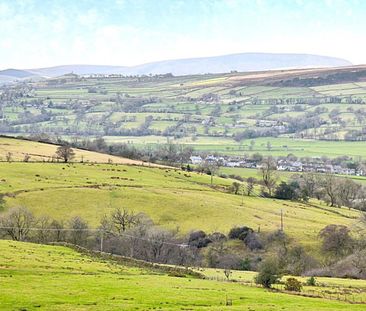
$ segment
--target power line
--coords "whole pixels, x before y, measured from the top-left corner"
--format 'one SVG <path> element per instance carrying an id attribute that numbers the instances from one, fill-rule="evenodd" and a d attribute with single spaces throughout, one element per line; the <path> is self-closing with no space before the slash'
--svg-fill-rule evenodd
<path id="1" fill-rule="evenodd" d="M 9 230 L 18 230 L 39 231 L 83 231 L 85 232 L 90 231 L 110 234 L 127 237 L 131 238 L 152 243 L 158 243 L 167 245 L 176 246 L 181 248 L 185 248 L 190 246 L 189 245 L 184 243 L 179 243 L 181 244 L 170 242 L 162 241 L 154 239 L 144 238 L 135 236 L 130 234 L 124 233 L 115 234 L 115 233 L 98 228 L 83 228 L 79 229 L 69 228 L 59 228 L 61 229 L 53 228 L 37 228 L 33 227 L 29 228 L 9 227 L 0 227 L 0 229 Z"/>

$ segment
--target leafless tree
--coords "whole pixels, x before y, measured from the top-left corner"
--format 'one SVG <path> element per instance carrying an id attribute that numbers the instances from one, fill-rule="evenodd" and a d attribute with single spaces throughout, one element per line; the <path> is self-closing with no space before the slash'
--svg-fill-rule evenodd
<path id="1" fill-rule="evenodd" d="M 63 222 L 61 221 L 53 220 L 50 224 L 50 228 L 52 229 L 49 233 L 49 240 L 53 242 L 56 242 L 65 241 L 66 237 L 66 235 L 64 229 L 65 227 Z"/>
<path id="2" fill-rule="evenodd" d="M 352 263 L 355 268 L 356 268 L 359 275 L 364 278 L 366 277 L 366 259 L 365 261 L 366 255 L 366 251 L 365 249 L 363 250 L 357 250 L 353 255 Z"/>
<path id="3" fill-rule="evenodd" d="M 33 215 L 27 208 L 23 207 L 18 207 L 12 209 L 5 215 L 0 219 L 0 223 L 7 235 L 9 235 L 13 240 L 22 241 L 26 240 L 28 238 L 31 228 L 35 225 L 36 221 Z"/>
<path id="4" fill-rule="evenodd" d="M 344 178 L 338 181 L 338 193 L 339 199 L 341 204 L 348 207 L 352 207 L 358 195 L 361 185 L 355 182 L 348 178 Z"/>
<path id="5" fill-rule="evenodd" d="M 37 230 L 35 236 L 37 242 L 40 243 L 46 243 L 51 240 L 50 239 L 51 235 L 50 234 L 50 230 L 48 230 L 50 227 L 50 221 L 49 217 L 45 216 L 43 216 L 39 218 L 37 222 Z"/>
<path id="6" fill-rule="evenodd" d="M 210 182 L 212 186 L 213 184 L 213 179 L 215 175 L 219 172 L 220 167 L 220 163 L 215 161 L 206 161 L 201 165 L 201 169 L 206 172 L 206 173 L 210 175 Z"/>
<path id="7" fill-rule="evenodd" d="M 120 234 L 131 228 L 139 223 L 139 215 L 137 215 L 130 211 L 124 208 L 123 209 L 119 208 L 118 208 L 111 213 L 111 221 L 113 225 L 113 229 L 119 234 Z"/>
<path id="8" fill-rule="evenodd" d="M 274 160 L 270 157 L 267 157 L 262 163 L 259 171 L 261 176 L 262 181 L 265 188 L 267 189 L 269 196 L 272 196 L 273 190 L 276 184 L 277 180 L 276 164 Z"/>
<path id="9" fill-rule="evenodd" d="M 328 173 L 323 176 L 321 180 L 321 184 L 323 188 L 326 195 L 326 200 L 330 202 L 329 203 L 331 207 L 335 206 L 337 204 L 338 192 L 339 187 L 337 181 L 338 183 L 337 177 L 333 174 Z"/>
<path id="10" fill-rule="evenodd" d="M 328 225 L 320 231 L 319 235 L 322 240 L 322 250 L 327 253 L 328 253 L 337 257 L 345 255 L 352 249 L 353 245 L 353 240 L 351 236 L 350 237 L 350 232 L 349 228 L 343 225 L 338 225 L 332 224 Z"/>
<path id="11" fill-rule="evenodd" d="M 57 157 L 62 159 L 65 163 L 69 162 L 74 158 L 75 154 L 72 148 L 68 145 L 62 145 L 57 148 L 56 155 Z"/>
<path id="12" fill-rule="evenodd" d="M 70 242 L 74 244 L 83 246 L 86 245 L 88 234 L 88 226 L 87 222 L 82 219 L 81 217 L 77 216 L 70 219 L 69 224 L 70 231 L 69 238 Z"/>

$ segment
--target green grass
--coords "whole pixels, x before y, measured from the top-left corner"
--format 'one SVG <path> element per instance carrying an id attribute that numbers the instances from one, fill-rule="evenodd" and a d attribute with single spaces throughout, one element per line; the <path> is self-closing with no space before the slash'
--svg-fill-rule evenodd
<path id="1" fill-rule="evenodd" d="M 260 153 L 266 156 L 270 155 L 275 156 L 286 156 L 289 154 L 293 154 L 299 157 L 316 157 L 327 156 L 331 158 L 347 155 L 357 160 L 361 158 L 366 158 L 366 153 L 365 142 L 359 141 L 350 142 L 342 141 L 322 141 L 316 140 L 296 139 L 285 137 L 277 137 L 260 138 L 252 139 L 256 142 L 252 150 L 250 148 L 250 140 L 244 140 L 240 143 L 235 142 L 232 138 L 216 137 L 203 137 L 199 136 L 196 141 L 192 141 L 191 137 L 187 137 L 180 139 L 171 139 L 172 142 L 187 145 L 193 147 L 195 151 L 201 151 L 209 153 L 217 152 L 229 155 L 250 155 L 256 153 Z M 132 143 L 137 147 L 144 147 L 145 144 L 150 144 L 158 147 L 159 144 L 167 142 L 167 137 L 157 136 L 145 136 L 141 137 L 129 136 L 105 136 L 106 141 L 113 143 L 121 143 L 128 142 Z M 270 142 L 272 146 L 271 150 L 267 150 L 267 142 Z"/>
<path id="2" fill-rule="evenodd" d="M 295 134 L 283 134 L 276 138 L 271 137 L 259 139 L 254 151 L 249 150 L 249 141 L 244 141 L 242 149 L 233 139 L 234 134 L 247 128 L 255 128 L 255 120 L 268 119 L 286 121 L 286 116 L 305 118 L 307 113 L 317 108 L 326 108 L 327 111 L 318 115 L 322 120 L 328 122 L 320 128 L 324 130 L 336 125 L 340 127 L 335 136 L 316 133 L 318 138 L 343 139 L 348 131 L 361 128 L 362 124 L 357 122 L 357 109 L 363 109 L 364 104 L 346 102 L 349 98 L 366 100 L 366 90 L 365 83 L 346 83 L 313 87 L 278 87 L 247 84 L 244 78 L 258 73 L 235 73 L 227 74 L 175 77 L 161 79 L 107 78 L 100 79 L 86 78 L 81 81 L 71 81 L 53 86 L 44 82 L 32 85 L 35 91 L 14 102 L 11 107 L 4 106 L 4 118 L 12 124 L 11 135 L 26 135 L 30 132 L 58 133 L 71 139 L 73 135 L 86 136 L 104 136 L 107 128 L 115 128 L 118 137 L 107 137 L 108 140 L 121 141 L 131 140 L 141 147 L 144 142 L 155 138 L 124 136 L 127 130 L 137 130 L 143 123 L 147 115 L 155 117 L 150 129 L 156 131 L 159 140 L 166 140 L 163 134 L 166 129 L 176 126 L 188 113 L 193 117 L 183 125 L 191 130 L 184 139 L 176 141 L 193 146 L 197 151 L 218 152 L 235 155 L 257 152 L 278 156 L 293 153 L 298 156 L 327 156 L 334 157 L 345 154 L 355 157 L 366 157 L 364 142 L 325 141 L 300 139 L 290 139 L 288 136 L 313 138 L 314 128 Z M 147 101 L 142 107 L 132 111 L 125 109 L 114 101 L 118 92 Z M 337 96 L 342 99 L 341 103 L 322 103 L 316 106 L 306 103 L 306 99 L 323 98 L 327 96 Z M 47 122 L 35 122 L 30 118 L 22 118 L 25 112 L 40 115 L 43 110 L 53 114 Z M 215 124 L 210 126 L 208 134 L 203 130 L 202 121 L 210 117 L 217 104 L 221 106 L 221 114 L 214 116 Z M 47 105 L 43 107 L 21 106 L 22 101 L 43 100 L 46 104 L 50 101 L 61 106 L 53 107 Z M 340 122 L 332 124 L 328 114 L 334 109 L 338 109 L 343 113 L 340 117 L 346 122 L 344 127 Z M 201 100 L 202 95 L 212 93 L 219 96 L 219 101 L 205 102 Z M 274 106 L 267 100 L 273 100 L 282 112 L 271 112 L 267 110 Z M 301 104 L 301 111 L 295 111 L 293 101 L 305 102 Z M 269 139 L 274 147 L 271 151 L 266 150 L 265 144 Z M 136 117 L 136 122 L 122 122 L 125 117 Z M 233 126 L 232 116 L 237 116 L 241 123 Z M 199 135 L 198 140 L 193 143 L 189 140 L 192 134 Z M 88 93 L 89 86 L 98 89 L 98 93 Z M 174 117 L 174 121 L 162 121 L 169 114 Z M 152 103 L 147 99 L 152 96 L 159 98 Z M 100 94 L 101 90 L 106 90 L 107 94 Z M 223 134 L 226 125 L 228 135 Z"/>
<path id="3" fill-rule="evenodd" d="M 225 192 L 223 187 L 231 186 L 232 180 L 215 177 L 214 184 L 220 188 L 215 190 L 209 186 L 210 176 L 194 173 L 185 173 L 179 170 L 120 165 L 96 164 L 72 164 L 68 165 L 47 163 L 0 163 L 0 193 L 5 194 L 5 209 L 20 206 L 28 206 L 37 216 L 46 215 L 59 219 L 68 219 L 73 216 L 80 216 L 86 219 L 92 227 L 98 226 L 100 218 L 119 206 L 149 215 L 156 224 L 173 229 L 179 227 L 180 234 L 185 234 L 194 229 L 201 229 L 208 232 L 219 231 L 226 233 L 235 225 L 247 225 L 255 229 L 260 228 L 262 232 L 269 232 L 279 229 L 281 209 L 284 214 L 285 230 L 292 238 L 310 248 L 315 249 L 319 242 L 317 238 L 318 232 L 327 225 L 333 223 L 351 226 L 358 221 L 358 212 L 343 208 L 337 209 L 315 202 L 311 205 L 301 203 L 254 197 L 244 197 L 244 206 L 240 205 L 243 197 Z"/>
<path id="4" fill-rule="evenodd" d="M 285 294 L 269 292 L 264 289 L 244 286 L 240 284 L 190 278 L 178 278 L 142 269 L 122 266 L 111 262 L 98 260 L 87 257 L 67 248 L 58 246 L 49 246 L 18 242 L 0 241 L 0 281 L 1 289 L 0 310 L 7 310 L 150 310 L 259 310 L 263 311 L 298 310 L 365 310 L 363 305 L 351 305 L 346 303 L 327 300 L 301 297 Z M 233 306 L 223 306 L 227 297 L 233 301 Z"/>
<path id="5" fill-rule="evenodd" d="M 10 151 L 11 155 L 11 161 L 23 161 L 26 154 L 30 156 L 29 162 L 35 161 L 40 162 L 44 161 L 47 162 L 51 161 L 57 150 L 58 146 L 50 144 L 36 142 L 12 138 L 0 137 L 0 162 L 6 160 L 6 156 Z M 141 164 L 141 161 L 136 161 L 120 157 L 78 149 L 74 149 L 75 156 L 72 160 L 76 162 L 86 162 L 107 163 L 111 160 L 113 163 L 136 164 Z"/>
<path id="6" fill-rule="evenodd" d="M 291 276 L 285 275 L 280 280 L 282 284 L 275 284 L 273 288 L 283 290 L 284 286 L 283 283 L 290 277 L 294 277 L 301 282 L 303 286 L 302 291 L 303 293 L 311 295 L 317 295 L 324 296 L 329 298 L 329 296 L 334 299 L 338 298 L 342 300 L 346 299 L 350 301 L 366 302 L 366 280 L 347 279 L 341 278 L 320 277 L 316 277 L 316 286 L 310 286 L 306 284 L 308 277 L 298 276 Z M 232 270 L 230 276 L 230 280 L 247 284 L 253 286 L 255 282 L 254 280 L 257 273 L 250 271 L 242 271 Z M 227 280 L 223 269 L 211 268 L 199 268 L 194 270 L 206 276 L 207 278 L 215 280 Z"/>

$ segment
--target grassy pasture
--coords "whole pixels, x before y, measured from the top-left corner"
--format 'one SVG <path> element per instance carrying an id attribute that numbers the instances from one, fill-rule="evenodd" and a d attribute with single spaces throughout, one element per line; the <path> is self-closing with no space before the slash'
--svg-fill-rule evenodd
<path id="1" fill-rule="evenodd" d="M 0 310 L 7 310 L 150 310 L 250 310 L 279 311 L 302 310 L 306 311 L 315 310 L 364 310 L 364 305 L 351 305 L 346 303 L 322 299 L 299 297 L 292 295 L 270 292 L 263 289 L 245 286 L 238 283 L 233 283 L 196 279 L 187 277 L 183 278 L 172 277 L 168 275 L 138 268 L 128 267 L 107 261 L 98 260 L 80 254 L 70 249 L 59 246 L 50 246 L 8 241 L 0 241 L 0 281 L 1 289 Z M 232 306 L 225 306 L 226 297 L 233 300 Z"/>
<path id="2" fill-rule="evenodd" d="M 316 286 L 305 285 L 308 277 L 299 276 L 295 276 L 296 279 L 300 281 L 303 285 L 302 292 L 306 294 L 314 295 L 318 295 L 334 299 L 338 299 L 351 301 L 366 302 L 366 281 L 362 280 L 338 278 L 322 277 L 316 277 Z M 254 286 L 254 279 L 257 273 L 250 271 L 242 271 L 232 270 L 229 279 Z M 226 280 L 224 270 L 213 268 L 199 268 L 195 270 L 206 276 L 207 278 L 217 280 Z M 285 288 L 283 284 L 275 284 L 274 288 L 283 290 Z M 285 275 L 281 279 L 282 283 L 286 281 L 290 277 L 294 277 Z"/>
<path id="3" fill-rule="evenodd" d="M 28 154 L 30 157 L 30 161 L 50 161 L 55 154 L 58 147 L 55 145 L 22 140 L 10 138 L 0 137 L 0 161 L 6 161 L 6 155 L 9 151 L 12 155 L 12 161 L 23 161 L 25 155 Z M 75 155 L 74 161 L 79 162 L 83 160 L 85 162 L 89 162 L 108 163 L 110 159 L 113 163 L 130 164 L 142 164 L 142 162 L 95 152 L 87 151 L 86 150 L 74 149 Z"/>
<path id="4" fill-rule="evenodd" d="M 0 193 L 5 194 L 5 210 L 20 205 L 29 207 L 36 215 L 48 215 L 57 219 L 68 219 L 73 216 L 80 216 L 88 220 L 92 227 L 98 226 L 101 217 L 117 207 L 123 207 L 149 215 L 158 224 L 171 229 L 179 227 L 181 235 L 195 229 L 201 229 L 208 232 L 219 231 L 226 233 L 235 225 L 248 225 L 256 229 L 260 227 L 262 232 L 268 232 L 279 229 L 280 224 L 280 211 L 283 211 L 286 231 L 291 237 L 311 249 L 315 249 L 318 244 L 317 236 L 319 231 L 328 224 L 334 223 L 352 226 L 360 215 L 355 211 L 343 208 L 335 209 L 315 202 L 311 205 L 300 203 L 254 197 L 244 197 L 244 205 L 242 206 L 242 197 L 210 188 L 210 176 L 193 173 L 189 173 L 168 169 L 134 166 L 99 164 L 72 164 L 68 165 L 47 163 L 0 163 Z M 233 180 L 215 177 L 214 182 L 217 187 L 229 186 Z"/>
<path id="5" fill-rule="evenodd" d="M 339 156 L 347 155 L 356 158 L 366 158 L 366 142 L 358 141 L 353 142 L 341 141 L 327 141 L 296 139 L 285 137 L 276 137 L 260 138 L 252 139 L 256 142 L 252 150 L 249 149 L 251 139 L 243 140 L 240 144 L 229 138 L 202 137 L 200 136 L 194 141 L 189 137 L 178 139 L 171 139 L 172 142 L 179 143 L 191 146 L 197 151 L 202 151 L 210 153 L 219 152 L 231 155 L 240 155 L 257 153 L 258 152 L 264 155 L 285 156 L 291 153 L 299 157 L 304 157 L 327 156 L 333 158 Z M 127 142 L 132 143 L 139 148 L 146 144 L 151 144 L 153 145 L 167 142 L 167 137 L 155 136 L 133 137 L 135 136 L 105 136 L 104 138 L 109 142 Z M 270 142 L 272 146 L 271 150 L 267 150 L 267 142 Z"/>

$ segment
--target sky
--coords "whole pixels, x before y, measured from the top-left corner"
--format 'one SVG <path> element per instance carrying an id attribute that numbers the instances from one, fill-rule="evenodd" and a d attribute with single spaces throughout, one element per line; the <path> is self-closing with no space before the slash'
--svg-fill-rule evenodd
<path id="1" fill-rule="evenodd" d="M 0 0 L 0 69 L 11 68 L 34 68 L 72 64 L 124 65 L 129 66 L 159 60 L 211 56 L 247 52 L 295 53 L 305 53 L 332 56 L 346 59 L 355 64 L 366 63 L 366 0 L 118 0 Z"/>

